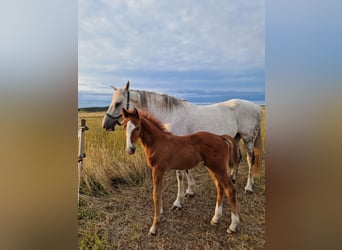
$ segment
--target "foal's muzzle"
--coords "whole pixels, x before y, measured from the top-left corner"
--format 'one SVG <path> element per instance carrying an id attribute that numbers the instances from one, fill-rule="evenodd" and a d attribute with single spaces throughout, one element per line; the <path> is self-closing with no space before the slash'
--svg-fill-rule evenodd
<path id="1" fill-rule="evenodd" d="M 130 154 L 128 155 L 133 155 L 135 152 L 136 148 L 134 147 L 127 147 L 126 149 L 126 153 Z"/>

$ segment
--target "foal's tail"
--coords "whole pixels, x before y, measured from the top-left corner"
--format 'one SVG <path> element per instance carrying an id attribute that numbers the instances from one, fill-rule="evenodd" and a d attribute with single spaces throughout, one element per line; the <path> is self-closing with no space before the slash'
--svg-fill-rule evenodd
<path id="1" fill-rule="evenodd" d="M 241 159 L 241 154 L 240 150 L 239 145 L 233 138 L 228 135 L 222 135 L 223 140 L 228 144 L 229 152 L 229 167 L 233 167 L 235 164 L 239 164 Z"/>
<path id="2" fill-rule="evenodd" d="M 259 128 L 258 134 L 254 143 L 254 153 L 253 170 L 253 175 L 255 176 L 259 176 L 261 171 L 262 152 L 262 141 L 260 129 Z"/>

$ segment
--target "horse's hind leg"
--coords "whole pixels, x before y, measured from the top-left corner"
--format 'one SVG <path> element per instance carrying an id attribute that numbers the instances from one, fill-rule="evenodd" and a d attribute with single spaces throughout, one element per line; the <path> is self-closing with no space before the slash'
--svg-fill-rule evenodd
<path id="1" fill-rule="evenodd" d="M 235 187 L 232 183 L 226 171 L 222 171 L 218 174 L 216 174 L 216 176 L 219 182 L 223 188 L 226 195 L 228 199 L 231 212 L 231 223 L 228 228 L 226 232 L 231 233 L 236 232 L 236 228 L 239 222 L 238 207 L 236 196 L 236 191 Z"/>
<path id="2" fill-rule="evenodd" d="M 254 145 L 253 141 L 247 141 L 249 142 L 244 142 L 245 144 L 246 149 L 247 153 L 247 158 L 248 168 L 249 166 L 248 174 L 247 183 L 245 187 L 245 192 L 249 192 L 252 193 L 253 191 L 252 185 L 254 184 L 253 170 L 254 160 Z"/>
<path id="3" fill-rule="evenodd" d="M 177 180 L 178 186 L 178 191 L 176 199 L 174 202 L 172 208 L 171 206 L 171 210 L 175 209 L 179 209 L 183 206 L 181 204 L 184 199 L 184 172 L 186 171 L 181 170 L 177 170 L 176 173 Z"/>
<path id="4" fill-rule="evenodd" d="M 185 172 L 187 179 L 188 183 L 188 187 L 185 193 L 185 196 L 192 197 L 194 196 L 194 191 L 193 191 L 195 184 L 194 180 L 190 172 L 190 170 L 186 170 Z"/>
<path id="5" fill-rule="evenodd" d="M 220 184 L 215 175 L 208 167 L 207 169 L 210 175 L 214 182 L 217 192 L 217 197 L 216 202 L 215 213 L 211 221 L 212 226 L 213 225 L 215 225 L 219 222 L 218 221 L 222 215 L 223 197 L 223 192 L 224 192 L 223 188 Z"/>

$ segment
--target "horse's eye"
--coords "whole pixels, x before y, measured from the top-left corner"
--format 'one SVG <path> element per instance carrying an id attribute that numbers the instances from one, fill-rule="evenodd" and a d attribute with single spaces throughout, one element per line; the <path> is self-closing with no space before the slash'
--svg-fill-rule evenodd
<path id="1" fill-rule="evenodd" d="M 115 103 L 115 108 L 119 107 L 120 106 L 122 102 L 119 102 Z"/>
<path id="2" fill-rule="evenodd" d="M 136 130 L 139 131 L 140 127 L 136 127 Z"/>

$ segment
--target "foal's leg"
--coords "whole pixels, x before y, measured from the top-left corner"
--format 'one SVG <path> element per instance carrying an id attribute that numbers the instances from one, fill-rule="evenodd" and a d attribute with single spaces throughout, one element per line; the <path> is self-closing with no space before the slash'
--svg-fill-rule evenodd
<path id="1" fill-rule="evenodd" d="M 211 224 L 214 225 L 218 223 L 218 221 L 222 215 L 223 197 L 223 192 L 224 192 L 223 188 L 218 181 L 214 173 L 208 167 L 207 169 L 214 182 L 217 192 L 217 198 L 216 202 L 215 213 L 211 221 Z"/>
<path id="2" fill-rule="evenodd" d="M 253 168 L 254 160 L 254 145 L 253 141 L 247 141 L 249 142 L 245 142 L 245 145 L 247 153 L 247 161 L 249 169 L 248 174 L 247 183 L 245 187 L 245 192 L 249 192 L 252 193 L 253 191 L 252 185 L 254 184 Z"/>
<path id="3" fill-rule="evenodd" d="M 152 170 L 153 188 L 153 192 L 154 212 L 154 218 L 153 223 L 149 231 L 149 235 L 155 235 L 157 230 L 157 228 L 160 222 L 160 216 L 162 208 L 162 202 L 161 198 L 162 188 L 162 183 L 164 172 L 164 170 L 160 170 L 155 167 Z"/>
<path id="4" fill-rule="evenodd" d="M 229 178 L 229 177 L 226 171 L 219 171 L 219 173 L 216 173 L 216 176 L 220 184 L 221 184 L 228 199 L 231 212 L 231 223 L 228 228 L 227 231 L 229 234 L 235 232 L 237 226 L 239 222 L 238 207 L 236 197 L 236 189 Z"/>
<path id="5" fill-rule="evenodd" d="M 178 191 L 176 200 L 174 202 L 172 208 L 171 206 L 171 210 L 175 209 L 179 209 L 183 206 L 181 204 L 184 199 L 184 170 L 176 170 L 176 174 L 178 186 Z"/>

